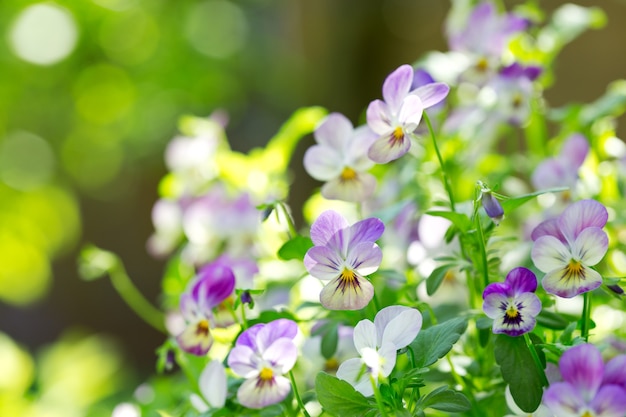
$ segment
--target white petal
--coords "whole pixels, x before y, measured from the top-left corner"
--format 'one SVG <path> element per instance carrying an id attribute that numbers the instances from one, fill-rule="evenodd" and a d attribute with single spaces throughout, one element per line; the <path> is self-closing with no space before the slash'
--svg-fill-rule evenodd
<path id="1" fill-rule="evenodd" d="M 227 381 L 225 369 L 221 362 L 217 360 L 212 360 L 205 368 L 201 374 L 199 380 L 199 387 L 200 391 L 211 407 L 216 408 L 221 408 L 224 406 L 227 392 Z"/>
<path id="2" fill-rule="evenodd" d="M 338 177 L 341 173 L 343 168 L 343 163 L 342 156 L 334 149 L 319 145 L 314 145 L 306 151 L 303 161 L 304 167 L 307 173 L 316 180 L 325 181 Z"/>
<path id="3" fill-rule="evenodd" d="M 379 348 L 378 354 L 380 358 L 381 364 L 381 374 L 385 377 L 389 376 L 393 370 L 395 366 L 397 355 L 397 347 L 393 343 L 387 342 L 383 342 L 383 345 Z"/>
<path id="4" fill-rule="evenodd" d="M 369 375 L 365 369 L 365 365 L 359 358 L 353 358 L 342 363 L 339 367 L 336 374 L 337 378 L 341 379 L 349 383 L 359 392 L 365 396 L 373 396 L 373 389 L 371 385 L 371 381 L 369 379 Z"/>
<path id="5" fill-rule="evenodd" d="M 255 409 L 259 409 L 283 401 L 289 393 L 291 388 L 290 380 L 282 376 L 275 376 L 272 381 L 262 381 L 258 378 L 252 378 L 245 381 L 240 387 L 237 393 L 237 397 L 239 402 L 246 407 Z"/>
<path id="6" fill-rule="evenodd" d="M 572 252 L 583 264 L 591 266 L 599 263 L 607 252 L 608 244 L 608 236 L 602 229 L 595 227 L 588 227 L 580 232 L 573 245 Z"/>
<path id="7" fill-rule="evenodd" d="M 375 324 L 366 319 L 362 320 L 355 326 L 353 334 L 354 341 L 354 345 L 358 352 L 360 353 L 363 348 L 371 348 L 376 349 L 377 345 L 377 330 Z"/>
<path id="8" fill-rule="evenodd" d="M 531 257 L 536 267 L 544 272 L 548 272 L 565 267 L 572 257 L 570 250 L 559 240 L 552 236 L 545 235 L 538 238 L 534 243 L 531 253 Z"/>
<path id="9" fill-rule="evenodd" d="M 397 316 L 390 320 L 384 330 L 382 337 L 381 346 L 388 342 L 393 344 L 397 350 L 405 347 L 413 341 L 421 329 L 422 323 L 422 315 L 417 309 L 410 308 L 401 312 Z"/>

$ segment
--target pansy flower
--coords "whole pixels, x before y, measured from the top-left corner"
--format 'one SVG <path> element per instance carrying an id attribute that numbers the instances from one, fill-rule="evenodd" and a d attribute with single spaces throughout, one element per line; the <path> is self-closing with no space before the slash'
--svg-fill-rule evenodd
<path id="1" fill-rule="evenodd" d="M 564 382 L 552 383 L 546 390 L 543 397 L 543 402 L 556 416 L 563 417 L 623 417 L 626 413 L 626 391 L 624 387 L 612 382 L 604 380 L 611 363 L 604 364 L 600 351 L 593 344 L 582 344 L 571 348 L 562 355 L 559 361 L 559 368 Z M 620 372 L 623 374 L 623 367 Z"/>
<path id="2" fill-rule="evenodd" d="M 382 251 L 374 241 L 380 238 L 384 230 L 384 224 L 378 218 L 369 218 L 350 225 L 345 218 L 335 211 L 330 210 L 322 213 L 311 227 L 311 238 L 315 246 L 306 253 L 304 260 L 305 267 L 312 276 L 325 281 L 330 281 L 322 290 L 320 294 L 320 300 L 323 306 L 332 310 L 357 310 L 365 307 L 373 297 L 374 290 L 373 285 L 363 277 L 374 272 L 378 269 L 382 259 Z"/>
<path id="3" fill-rule="evenodd" d="M 599 263 L 606 253 L 608 248 L 608 236 L 602 229 L 607 222 L 608 216 L 606 208 L 601 204 L 593 200 L 583 200 L 572 204 L 557 218 L 545 221 L 540 224 L 533 230 L 531 237 L 534 241 L 531 256 L 535 266 L 546 274 L 542 280 L 542 285 L 547 292 L 566 298 L 570 298 L 582 293 L 596 289 L 602 284 L 602 276 L 590 267 Z"/>
<path id="4" fill-rule="evenodd" d="M 350 359 L 341 364 L 337 372 L 337 377 L 350 383 L 358 391 L 367 396 L 373 395 L 373 389 L 370 378 L 371 377 L 377 382 L 380 377 L 387 378 L 395 367 L 397 350 L 404 348 L 412 342 L 420 331 L 422 324 L 422 315 L 417 309 L 401 306 L 390 306 L 384 308 L 377 313 L 373 323 L 369 320 L 361 320 L 354 329 L 354 345 L 361 357 Z"/>
<path id="5" fill-rule="evenodd" d="M 211 348 L 213 340 L 210 330 L 213 320 L 213 309 L 232 294 L 235 284 L 235 277 L 231 269 L 223 263 L 212 263 L 202 268 L 181 297 L 180 302 L 180 308 L 187 325 L 184 331 L 176 337 L 180 347 L 187 352 L 199 356 L 205 355 Z"/>
<path id="6" fill-rule="evenodd" d="M 321 195 L 328 199 L 337 199 L 352 202 L 360 202 L 372 195 L 376 185 L 376 179 L 366 171 L 373 166 L 374 162 L 366 155 L 370 146 L 376 138 L 376 134 L 365 125 L 354 129 L 350 121 L 340 113 L 331 113 L 319 126 L 314 133 L 317 144 L 308 149 L 304 156 L 304 168 L 312 177 L 320 181 L 326 181 L 321 190 Z"/>
<path id="7" fill-rule="evenodd" d="M 237 394 L 238 401 L 246 407 L 257 409 L 280 402 L 287 396 L 291 389 L 290 380 L 283 375 L 291 370 L 297 360 L 297 348 L 293 340 L 297 334 L 298 330 L 296 323 L 286 319 L 279 319 L 268 323 L 256 324 L 240 334 L 228 357 L 228 365 L 234 373 L 246 379 L 239 388 Z"/>
<path id="8" fill-rule="evenodd" d="M 578 180 L 578 172 L 585 160 L 589 151 L 589 144 L 586 138 L 580 134 L 573 134 L 564 142 L 561 151 L 556 157 L 547 159 L 538 165 L 532 175 L 531 180 L 533 185 L 537 189 L 566 186 L 571 190 L 575 188 L 576 181 Z"/>
<path id="9" fill-rule="evenodd" d="M 394 71 L 386 78 L 382 89 L 384 101 L 375 100 L 370 103 L 367 110 L 367 122 L 370 128 L 378 135 L 378 139 L 371 145 L 368 151 L 369 158 L 378 163 L 386 163 L 396 159 L 407 153 L 411 145 L 411 138 L 421 119 L 424 110 L 442 101 L 448 95 L 449 87 L 443 83 L 431 83 L 410 91 L 414 78 L 413 68 L 409 65 L 402 65 Z"/>
<path id="10" fill-rule="evenodd" d="M 506 334 L 510 336 L 518 336 L 531 331 L 536 325 L 536 317 L 541 310 L 541 302 L 535 293 L 537 286 L 537 280 L 534 274 L 526 268 L 518 267 L 508 273 L 503 283 L 490 283 L 483 292 L 483 309 L 486 315 L 493 319 L 493 332 L 497 334 Z"/>

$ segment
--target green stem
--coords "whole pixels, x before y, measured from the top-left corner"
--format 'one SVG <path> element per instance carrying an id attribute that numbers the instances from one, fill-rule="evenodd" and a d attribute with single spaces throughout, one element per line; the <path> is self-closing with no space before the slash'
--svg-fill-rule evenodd
<path id="1" fill-rule="evenodd" d="M 524 339 L 539 373 L 542 384 L 542 386 L 547 387 L 549 384 L 548 380 L 547 380 L 543 366 L 539 358 L 536 350 L 534 345 L 530 339 L 529 333 L 524 333 Z"/>
<path id="2" fill-rule="evenodd" d="M 164 317 L 163 313 L 146 300 L 142 293 L 137 288 L 130 279 L 121 261 L 117 260 L 115 264 L 110 268 L 109 273 L 112 285 L 131 309 L 148 324 L 160 332 L 167 333 L 164 323 Z"/>
<path id="3" fill-rule="evenodd" d="M 292 238 L 298 235 L 298 233 L 294 223 L 293 219 L 290 214 L 285 205 L 283 202 L 279 202 L 278 204 L 280 207 L 286 220 L 288 226 L 290 237 L 291 238 Z"/>
<path id="4" fill-rule="evenodd" d="M 245 303 L 241 302 L 241 317 L 242 315 L 241 321 L 241 325 L 244 331 L 245 330 L 248 328 L 248 325 L 245 312 Z"/>
<path id="5" fill-rule="evenodd" d="M 475 219 L 476 219 L 476 226 L 479 236 L 479 242 L 481 254 L 481 258 L 483 265 L 483 291 L 489 284 L 488 265 L 488 261 L 486 251 L 486 244 L 483 231 L 481 222 L 480 217 L 477 212 Z"/>
<path id="6" fill-rule="evenodd" d="M 377 405 L 380 411 L 382 417 L 387 417 L 387 415 L 382 398 L 382 397 L 378 388 L 377 383 L 373 376 L 370 374 L 369 376 L 370 380 L 374 393 Z"/>
<path id="7" fill-rule="evenodd" d="M 304 415 L 306 417 L 311 417 L 307 410 L 306 409 L 299 394 L 294 376 L 292 370 L 290 370 L 289 373 L 289 377 L 293 388 L 294 394 L 295 397 L 299 407 Z"/>
<path id="8" fill-rule="evenodd" d="M 446 172 L 442 157 L 438 147 L 435 134 L 430 120 L 426 112 L 423 112 L 423 117 L 427 125 L 430 132 L 435 151 L 441 168 L 442 174 L 443 183 L 449 197 L 451 210 L 454 212 L 455 211 L 455 201 L 449 181 Z"/>
<path id="9" fill-rule="evenodd" d="M 413 408 L 416 401 L 420 399 L 420 394 L 419 387 L 414 387 L 411 394 L 409 399 L 408 408 L 409 412 L 413 412 Z M 406 353 L 409 358 L 411 365 L 411 366 L 414 370 L 416 367 L 415 358 L 414 353 L 411 347 L 409 346 Z"/>
<path id="10" fill-rule="evenodd" d="M 588 342 L 590 326 L 591 306 L 591 292 L 585 292 L 583 295 L 583 301 L 584 301 L 581 321 L 581 335 L 585 342 Z"/>

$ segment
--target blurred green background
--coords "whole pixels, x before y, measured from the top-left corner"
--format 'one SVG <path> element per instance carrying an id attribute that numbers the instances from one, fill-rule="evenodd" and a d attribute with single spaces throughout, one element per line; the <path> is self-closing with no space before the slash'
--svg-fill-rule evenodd
<path id="1" fill-rule="evenodd" d="M 147 255 L 145 244 L 152 231 L 150 210 L 157 197 L 157 183 L 165 172 L 162 154 L 167 143 L 176 133 L 177 119 L 184 114 L 206 116 L 216 109 L 225 109 L 231 117 L 227 132 L 234 149 L 245 150 L 263 144 L 297 107 L 318 105 L 343 113 L 356 122 L 369 101 L 379 97 L 384 76 L 401 64 L 413 62 L 428 50 L 447 50 L 442 24 L 451 3 L 440 0 L 75 0 L 53 1 L 1 0 L 0 5 L 0 279 L 0 367 L 17 362 L 24 382 L 0 380 L 0 393 L 8 387 L 31 386 L 35 365 L 40 367 L 36 378 L 41 388 L 56 369 L 66 369 L 60 352 L 100 360 L 110 353 L 100 381 L 138 380 L 154 370 L 154 350 L 164 338 L 135 317 L 105 280 L 87 283 L 78 278 L 75 261 L 81 244 L 90 242 L 119 254 L 133 279 L 148 298 L 157 304 L 163 263 Z M 545 93 L 553 107 L 570 102 L 589 102 L 600 96 L 611 81 L 626 76 L 626 0 L 580 1 L 578 4 L 605 9 L 609 20 L 605 29 L 587 32 L 565 49 L 558 61 L 555 86 Z M 295 181 L 308 184 L 290 197 L 296 208 L 313 184 L 301 167 L 301 155 L 312 142 L 310 138 L 299 146 L 293 168 Z M 99 394 L 79 401 L 88 402 L 117 389 L 100 387 Z M 548 11 L 560 6 L 562 1 L 542 1 Z M 626 124 L 622 122 L 618 137 L 626 138 Z M 78 373 L 84 367 L 73 361 Z M 508 7 L 521 2 L 504 2 Z"/>

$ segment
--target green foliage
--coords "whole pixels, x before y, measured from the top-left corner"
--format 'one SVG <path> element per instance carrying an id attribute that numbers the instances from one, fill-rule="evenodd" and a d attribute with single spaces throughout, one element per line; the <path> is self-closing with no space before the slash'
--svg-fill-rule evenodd
<path id="1" fill-rule="evenodd" d="M 420 398 L 417 404 L 418 409 L 423 410 L 427 408 L 431 408 L 442 411 L 456 413 L 469 410 L 471 406 L 467 398 L 461 393 L 450 389 L 446 386 L 441 386 L 430 392 L 426 395 Z"/>
<path id="2" fill-rule="evenodd" d="M 319 401 L 325 411 L 334 416 L 341 417 L 350 417 L 360 415 L 364 415 L 376 407 L 370 401 L 357 391 L 348 383 L 325 373 L 321 372 L 316 375 L 315 386 Z"/>
<path id="3" fill-rule="evenodd" d="M 415 353 L 415 363 L 418 368 L 430 366 L 449 352 L 467 329 L 467 318 L 458 317 L 422 330 L 417 336 L 414 342 L 410 343 L 410 347 Z"/>
<path id="4" fill-rule="evenodd" d="M 312 246 L 313 248 L 313 243 L 310 238 L 298 235 L 292 238 L 283 244 L 279 249 L 277 254 L 280 259 L 287 260 L 297 259 L 298 260 L 303 260 L 306 253 Z"/>

